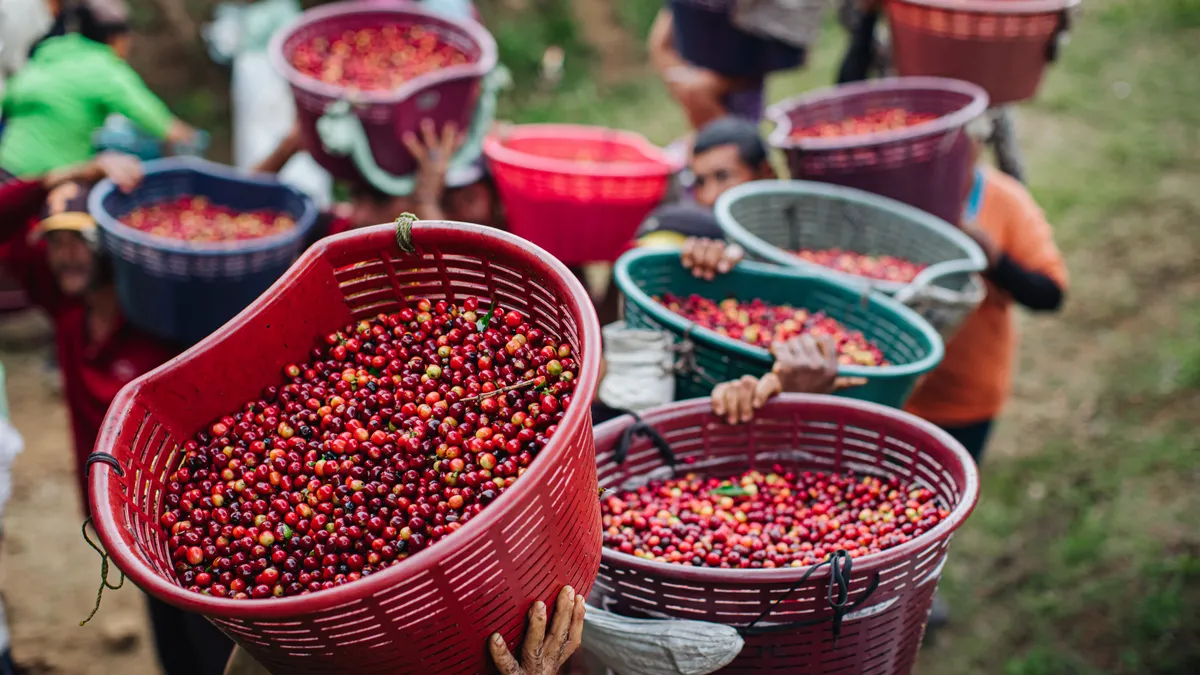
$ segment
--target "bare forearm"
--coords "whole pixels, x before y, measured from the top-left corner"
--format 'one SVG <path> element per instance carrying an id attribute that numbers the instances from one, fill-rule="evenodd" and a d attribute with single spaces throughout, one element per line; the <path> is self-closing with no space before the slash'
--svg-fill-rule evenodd
<path id="1" fill-rule="evenodd" d="M 687 65 L 686 61 L 682 58 L 674 48 L 672 32 L 673 28 L 673 18 L 668 9 L 661 9 L 652 26 L 648 37 L 647 44 L 651 64 L 660 74 L 664 74 L 672 68 Z"/>
<path id="2" fill-rule="evenodd" d="M 413 206 L 413 210 L 418 219 L 423 220 L 445 220 L 445 213 L 441 205 L 436 201 L 422 200 L 417 202 Z"/>

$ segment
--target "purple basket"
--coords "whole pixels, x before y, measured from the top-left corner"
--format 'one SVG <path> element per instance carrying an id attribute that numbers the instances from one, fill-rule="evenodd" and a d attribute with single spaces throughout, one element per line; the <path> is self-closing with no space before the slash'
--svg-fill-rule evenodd
<path id="1" fill-rule="evenodd" d="M 730 17 L 734 4 L 733 0 L 671 0 L 670 5 L 674 24 L 673 36 L 675 47 L 681 56 L 690 63 L 732 77 L 758 77 L 774 71 L 790 69 L 802 65 L 805 59 L 805 50 L 771 39 L 760 37 L 744 31 L 733 24 Z"/>
<path id="2" fill-rule="evenodd" d="M 414 3 L 369 3 L 347 2 L 322 6 L 307 11 L 292 24 L 277 34 L 270 47 L 270 57 L 275 68 L 291 85 L 305 146 L 317 162 L 337 178 L 359 181 L 363 180 L 351 157 L 326 153 L 316 129 L 317 122 L 331 103 L 348 100 L 362 123 L 376 162 L 384 171 L 397 176 L 411 174 L 418 167 L 401 140 L 404 133 L 417 130 L 421 119 L 432 118 L 439 129 L 452 121 L 462 130 L 469 127 L 483 77 L 495 68 L 498 59 L 495 41 L 485 28 L 471 20 L 447 17 L 421 8 Z M 445 68 L 413 78 L 393 91 L 352 92 L 300 73 L 291 64 L 291 55 L 299 45 L 316 37 L 334 38 L 343 32 L 396 23 L 418 24 L 464 51 L 471 59 L 470 63 Z"/>
<path id="3" fill-rule="evenodd" d="M 770 145 L 785 152 L 791 178 L 817 181 L 857 188 L 904 202 L 952 223 L 960 222 L 967 191 L 965 184 L 971 148 L 963 127 L 986 110 L 988 98 L 984 89 L 966 82 L 941 78 L 912 77 L 881 79 L 826 88 L 778 103 L 767 110 L 767 117 L 777 125 L 768 138 Z M 868 134 L 831 138 L 791 138 L 792 130 L 896 108 L 915 113 L 940 115 L 936 120 L 902 129 Z"/>

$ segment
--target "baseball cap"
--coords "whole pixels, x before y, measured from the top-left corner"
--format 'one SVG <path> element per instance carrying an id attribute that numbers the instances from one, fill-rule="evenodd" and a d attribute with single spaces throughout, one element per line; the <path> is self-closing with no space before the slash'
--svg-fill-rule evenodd
<path id="1" fill-rule="evenodd" d="M 87 200 L 91 185 L 81 182 L 67 182 L 51 190 L 41 211 L 38 223 L 31 234 L 33 239 L 39 239 L 47 233 L 54 231 L 72 231 L 78 233 L 90 244 L 95 244 L 98 239 L 95 219 L 87 211 Z"/>
<path id="2" fill-rule="evenodd" d="M 712 239 L 724 239 L 724 233 L 712 212 L 692 202 L 682 202 L 658 207 L 650 214 L 637 231 L 638 238 L 657 232 L 670 232 L 687 237 L 696 237 Z"/>

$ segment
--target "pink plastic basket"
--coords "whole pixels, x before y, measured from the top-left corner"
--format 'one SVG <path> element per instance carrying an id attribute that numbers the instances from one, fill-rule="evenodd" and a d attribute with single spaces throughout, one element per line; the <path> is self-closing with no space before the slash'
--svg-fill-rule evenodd
<path id="1" fill-rule="evenodd" d="M 976 466 L 964 449 L 945 432 L 909 414 L 876 404 L 828 396 L 784 395 L 770 401 L 747 425 L 729 425 L 712 414 L 708 399 L 695 399 L 657 408 L 642 415 L 642 422 L 659 433 L 673 451 L 677 471 L 725 476 L 753 468 L 768 471 L 777 464 L 795 470 L 844 471 L 910 480 L 931 489 L 951 508 L 950 516 L 926 533 L 890 550 L 853 559 L 847 586 L 846 609 L 836 641 L 832 627 L 835 613 L 830 604 L 831 572 L 825 565 L 797 586 L 807 569 L 720 569 L 654 562 L 606 548 L 590 603 L 627 616 L 654 618 L 673 617 L 745 627 L 766 613 L 756 626 L 766 632 L 746 631 L 744 651 L 721 674 L 818 673 L 825 675 L 906 675 L 912 671 L 952 534 L 974 509 L 979 489 Z M 621 417 L 596 428 L 599 484 L 617 489 L 674 473 L 668 460 L 642 429 L 630 430 L 633 418 Z M 615 451 L 626 431 L 634 438 L 622 464 Z"/>
<path id="2" fill-rule="evenodd" d="M 626 249 L 640 223 L 665 196 L 674 167 L 666 152 L 638 134 L 596 127 L 572 125 L 520 125 L 503 138 L 489 137 L 483 146 L 506 210 L 509 231 L 541 246 L 564 263 L 572 265 L 596 261 L 613 262 Z"/>
<path id="3" fill-rule="evenodd" d="M 416 170 L 415 161 L 400 139 L 404 133 L 418 130 L 421 119 L 432 118 L 439 129 L 449 122 L 454 122 L 460 130 L 469 128 L 482 80 L 497 64 L 497 46 L 486 29 L 474 21 L 446 17 L 409 2 L 345 2 L 318 7 L 307 11 L 294 23 L 279 32 L 270 45 L 270 56 L 274 66 L 290 83 L 306 148 L 317 162 L 337 178 L 364 181 L 350 156 L 331 155 L 325 150 L 317 133 L 317 121 L 332 103 L 346 99 L 361 120 L 376 163 L 385 171 L 395 176 L 407 175 Z M 389 24 L 418 24 L 462 49 L 472 62 L 438 70 L 412 79 L 394 91 L 353 92 L 302 74 L 291 65 L 291 55 L 299 45 L 316 37 L 334 38 L 345 32 Z"/>
<path id="4" fill-rule="evenodd" d="M 1080 0 L 894 0 L 887 3 L 895 68 L 900 75 L 949 77 L 974 83 L 986 89 L 993 105 L 1022 101 L 1034 96 L 1040 84 L 1046 64 L 1056 56 L 1059 36 L 1069 27 L 1069 10 Z"/>
<path id="5" fill-rule="evenodd" d="M 941 78 L 907 77 L 865 81 L 826 88 L 780 102 L 767 110 L 767 117 L 777 125 L 768 138 L 771 145 L 784 151 L 792 179 L 817 181 L 856 188 L 908 203 L 953 224 L 960 221 L 966 197 L 970 149 L 964 126 L 987 109 L 987 93 L 971 83 Z M 831 122 L 896 108 L 909 112 L 939 115 L 936 120 L 901 129 L 858 135 L 827 138 L 792 138 L 792 131 L 825 122 Z"/>
<path id="6" fill-rule="evenodd" d="M 600 535 L 590 405 L 600 366 L 600 328 L 585 290 L 565 267 L 529 243 L 497 230 L 459 223 L 417 222 L 410 237 L 416 253 L 403 253 L 391 226 L 379 226 L 324 239 L 308 250 L 280 281 L 227 325 L 182 355 L 124 388 L 111 405 L 98 443 L 89 480 L 92 511 L 99 536 L 116 565 L 143 590 L 179 608 L 205 615 L 270 671 L 282 675 L 456 675 L 487 672 L 486 637 L 498 631 L 514 646 L 523 634 L 526 611 L 534 600 L 552 601 L 565 583 L 586 594 L 599 566 Z M 258 397 L 264 383 L 277 381 L 284 364 L 305 361 L 317 338 L 354 320 L 396 311 L 416 298 L 459 300 L 474 296 L 520 311 L 546 333 L 563 337 L 582 355 L 578 394 L 555 434 L 518 483 L 457 532 L 399 564 L 353 583 L 310 595 L 264 600 L 220 599 L 187 591 L 174 580 L 161 519 L 165 479 L 180 464 L 179 444 L 243 401 Z"/>

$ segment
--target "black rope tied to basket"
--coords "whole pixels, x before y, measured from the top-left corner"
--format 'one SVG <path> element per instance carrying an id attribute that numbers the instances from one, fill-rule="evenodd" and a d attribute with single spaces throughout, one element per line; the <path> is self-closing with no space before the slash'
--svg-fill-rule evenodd
<path id="1" fill-rule="evenodd" d="M 673 469 L 677 463 L 677 459 L 670 445 L 657 429 L 651 426 L 635 413 L 630 411 L 624 411 L 634 418 L 634 422 L 624 429 L 613 452 L 613 460 L 619 465 L 623 464 L 627 458 L 630 447 L 636 438 L 647 438 L 659 451 L 665 463 Z"/>
<path id="2" fill-rule="evenodd" d="M 878 587 L 880 580 L 879 573 L 875 574 L 862 597 L 852 603 L 848 602 L 853 561 L 852 557 L 844 550 L 837 550 L 828 559 L 810 567 L 801 578 L 794 583 L 788 591 L 774 601 L 766 610 L 747 626 L 737 629 L 742 636 L 763 635 L 790 631 L 797 628 L 831 622 L 831 631 L 835 648 L 845 616 L 869 599 Z M 759 627 L 756 625 L 766 618 L 783 602 L 788 598 L 819 569 L 827 564 L 830 568 L 830 579 L 827 594 L 828 605 L 833 609 L 832 615 L 824 618 Z"/>
<path id="3" fill-rule="evenodd" d="M 416 251 L 411 239 L 413 224 L 417 221 L 417 217 L 413 213 L 405 212 L 400 215 L 395 221 L 395 239 L 398 246 L 404 253 L 411 254 L 415 253 Z"/>
<path id="4" fill-rule="evenodd" d="M 112 590 L 118 590 L 123 587 L 125 580 L 124 572 L 120 572 L 120 582 L 114 585 L 108 580 L 110 559 L 108 554 L 97 544 L 92 540 L 88 532 L 88 526 L 92 524 L 92 520 L 89 516 L 82 526 L 82 533 L 86 543 L 101 556 L 101 583 L 98 589 L 94 606 L 87 618 L 80 622 L 79 626 L 84 626 L 92 620 L 99 610 L 103 592 L 106 588 Z M 88 463 L 90 466 L 92 457 L 102 453 L 97 453 L 89 457 Z M 108 462 L 101 458 L 99 461 Z M 111 454 L 106 456 L 111 458 Z"/>
<path id="5" fill-rule="evenodd" d="M 85 462 L 85 475 L 89 474 L 92 465 L 98 463 L 106 464 L 112 468 L 118 476 L 124 477 L 125 472 L 115 457 L 111 454 L 98 451 L 93 451 L 87 458 Z"/>

